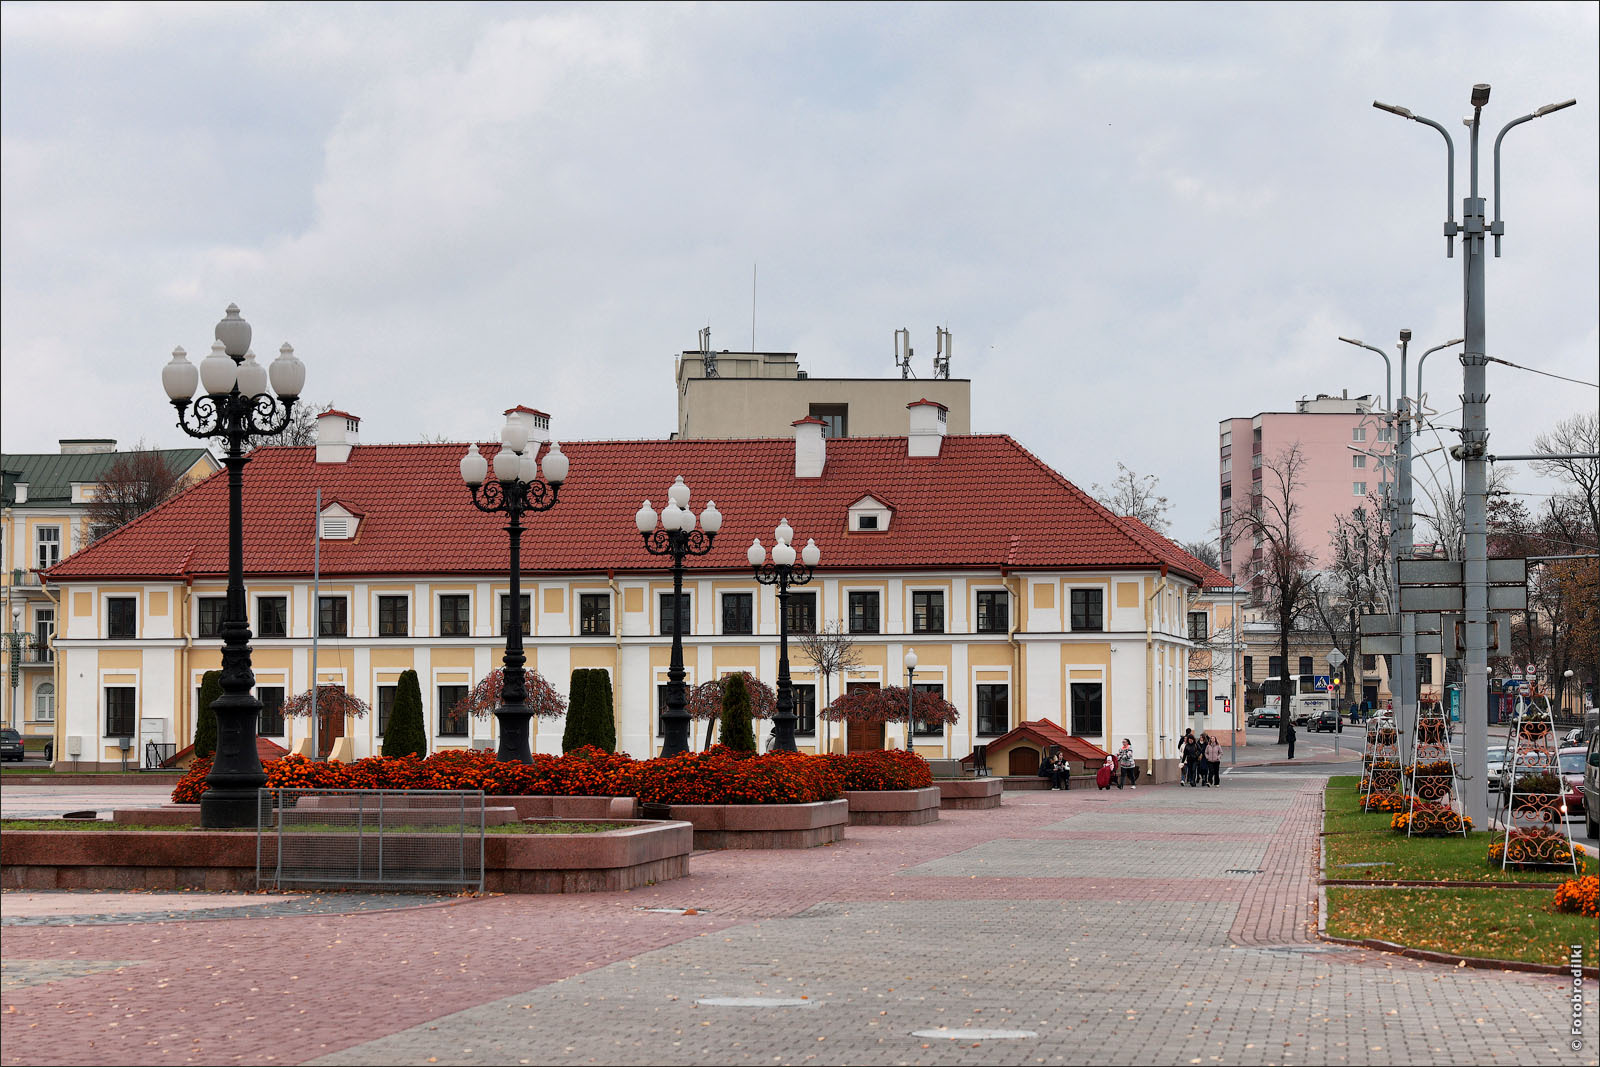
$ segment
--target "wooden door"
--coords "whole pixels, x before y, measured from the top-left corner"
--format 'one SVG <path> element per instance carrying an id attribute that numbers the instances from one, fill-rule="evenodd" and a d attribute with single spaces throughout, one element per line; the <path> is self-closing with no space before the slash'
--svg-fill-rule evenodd
<path id="1" fill-rule="evenodd" d="M 846 725 L 846 742 L 847 752 L 883 750 L 886 738 L 886 731 L 884 722 L 863 722 L 849 721 Z M 848 692 L 878 689 L 882 687 L 877 682 L 848 682 L 846 688 Z"/>
<path id="2" fill-rule="evenodd" d="M 332 711 L 320 704 L 317 712 L 318 734 L 318 756 L 325 758 L 331 753 L 335 741 L 344 735 L 345 722 L 343 713 Z"/>
<path id="3" fill-rule="evenodd" d="M 1011 776 L 1036 776 L 1040 765 L 1040 751 L 1024 745 L 1012 749 L 1008 755 L 1008 765 L 1007 774 Z"/>

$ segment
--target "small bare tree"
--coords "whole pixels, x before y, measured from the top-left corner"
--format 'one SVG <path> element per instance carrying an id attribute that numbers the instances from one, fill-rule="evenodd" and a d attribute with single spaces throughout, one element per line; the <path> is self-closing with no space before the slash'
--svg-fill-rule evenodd
<path id="1" fill-rule="evenodd" d="M 1263 465 L 1262 491 L 1248 510 L 1234 512 L 1233 528 L 1261 552 L 1255 597 L 1276 617 L 1279 634 L 1279 658 L 1284 681 L 1289 677 L 1289 638 L 1310 609 L 1315 580 L 1314 555 L 1302 540 L 1299 528 L 1302 507 L 1299 496 L 1304 487 L 1305 458 L 1297 442 L 1285 447 Z M 1287 685 L 1280 681 L 1280 743 L 1287 743 L 1291 722 L 1291 709 L 1287 700 Z"/>
<path id="2" fill-rule="evenodd" d="M 792 635 L 800 654 L 809 660 L 820 679 L 823 688 L 821 707 L 825 708 L 831 705 L 831 680 L 834 675 L 858 668 L 862 665 L 861 652 L 841 620 L 833 620 L 812 633 Z M 825 730 L 823 741 L 825 751 L 829 741 Z"/>
<path id="3" fill-rule="evenodd" d="M 1164 534 L 1170 525 L 1167 518 L 1168 499 L 1157 492 L 1158 480 L 1155 475 L 1139 475 L 1118 460 L 1118 476 L 1109 488 L 1096 483 L 1091 486 L 1091 494 L 1104 506 L 1118 515 L 1135 517 L 1157 533 Z"/>
<path id="4" fill-rule="evenodd" d="M 91 536 L 96 539 L 151 509 L 177 492 L 184 472 L 172 459 L 141 441 L 135 449 L 121 454 L 106 470 L 94 489 L 94 495 L 86 510 Z"/>

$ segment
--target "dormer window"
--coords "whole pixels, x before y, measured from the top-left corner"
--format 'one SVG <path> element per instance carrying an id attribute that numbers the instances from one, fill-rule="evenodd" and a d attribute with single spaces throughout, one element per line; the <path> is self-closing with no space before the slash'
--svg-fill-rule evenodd
<path id="1" fill-rule="evenodd" d="M 319 535 L 322 540 L 346 540 L 355 538 L 361 518 L 335 502 L 326 506 L 319 516 Z"/>
<path id="2" fill-rule="evenodd" d="M 892 506 L 876 496 L 869 494 L 859 499 L 849 508 L 848 519 L 848 529 L 853 532 L 869 532 L 873 533 L 886 531 L 890 523 L 893 511 Z"/>

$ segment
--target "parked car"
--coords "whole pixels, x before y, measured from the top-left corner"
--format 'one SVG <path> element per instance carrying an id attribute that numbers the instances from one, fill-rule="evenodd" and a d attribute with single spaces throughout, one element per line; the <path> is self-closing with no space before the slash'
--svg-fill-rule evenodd
<path id="1" fill-rule="evenodd" d="M 1568 820 L 1581 817 L 1587 819 L 1588 810 L 1582 789 L 1586 760 L 1586 749 L 1577 747 L 1564 747 L 1558 751 L 1559 772 L 1567 789 L 1565 799 Z"/>
<path id="2" fill-rule="evenodd" d="M 1262 708 L 1255 713 L 1253 722 L 1248 724 L 1260 727 L 1279 727 L 1281 722 L 1281 716 L 1277 708 Z"/>
<path id="3" fill-rule="evenodd" d="M 24 745 L 20 733 L 14 728 L 0 728 L 0 760 L 21 762 L 24 758 Z"/>
<path id="4" fill-rule="evenodd" d="M 1487 778 L 1488 788 L 1491 792 L 1502 789 L 1502 780 L 1505 764 L 1508 757 L 1508 749 L 1503 746 L 1489 749 L 1487 753 Z"/>
<path id="5" fill-rule="evenodd" d="M 1585 737 L 1583 727 L 1575 727 L 1562 736 L 1559 743 L 1561 747 L 1573 747 L 1585 745 Z"/>
<path id="6" fill-rule="evenodd" d="M 1342 732 L 1343 723 L 1337 711 L 1331 708 L 1322 712 L 1311 720 L 1308 725 L 1308 730 L 1316 732 Z"/>
<path id="7" fill-rule="evenodd" d="M 1587 749 L 1580 788 L 1584 804 L 1585 828 L 1589 837 L 1600 838 L 1600 731 L 1595 731 L 1590 737 Z"/>

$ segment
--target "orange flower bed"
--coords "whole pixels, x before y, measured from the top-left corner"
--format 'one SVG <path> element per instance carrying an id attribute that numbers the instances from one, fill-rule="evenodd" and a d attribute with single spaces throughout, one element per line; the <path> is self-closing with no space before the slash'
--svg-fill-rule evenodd
<path id="1" fill-rule="evenodd" d="M 1365 799 L 1362 806 L 1364 811 L 1371 812 L 1404 812 L 1408 806 L 1408 798 L 1403 793 L 1371 793 Z"/>
<path id="2" fill-rule="evenodd" d="M 1564 836 L 1549 829 L 1520 829 L 1511 831 L 1509 843 L 1509 857 L 1507 853 L 1507 843 L 1504 839 L 1491 842 L 1487 859 L 1492 867 L 1501 865 L 1503 861 L 1513 866 L 1528 865 L 1544 865 L 1565 866 L 1573 863 L 1573 854 Z M 1580 854 L 1576 859 L 1576 870 L 1581 874 L 1587 870 L 1586 858 Z"/>
<path id="3" fill-rule="evenodd" d="M 320 762 L 293 755 L 263 763 L 269 788 L 479 790 L 493 796 L 635 796 L 646 803 L 711 804 L 806 803 L 837 798 L 844 789 L 912 789 L 932 784 L 932 776 L 925 759 L 910 753 L 890 751 L 857 753 L 844 756 L 814 756 L 795 753 L 739 754 L 717 745 L 709 751 L 641 761 L 587 747 L 561 756 L 535 755 L 530 763 L 500 762 L 492 752 L 452 750 L 427 757 L 370 757 L 349 763 Z M 176 803 L 197 803 L 204 792 L 212 761 L 199 758 L 177 784 L 171 796 Z"/>
<path id="4" fill-rule="evenodd" d="M 1397 832 L 1407 832 L 1408 826 L 1412 835 L 1428 835 L 1461 833 L 1472 828 L 1472 820 L 1459 814 L 1451 808 L 1445 805 L 1418 800 L 1409 811 L 1400 811 L 1392 816 L 1391 829 Z"/>
<path id="5" fill-rule="evenodd" d="M 1591 875 L 1568 880 L 1558 887 L 1554 895 L 1553 908 L 1557 911 L 1573 913 L 1590 917 L 1600 917 L 1600 877 Z"/>

